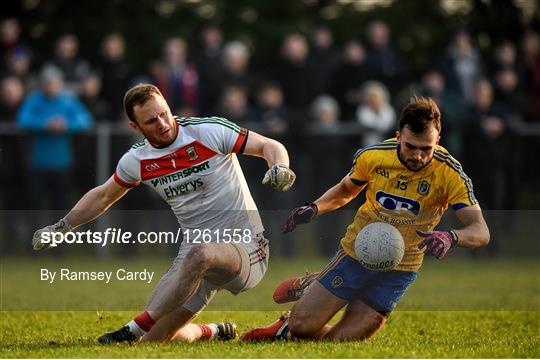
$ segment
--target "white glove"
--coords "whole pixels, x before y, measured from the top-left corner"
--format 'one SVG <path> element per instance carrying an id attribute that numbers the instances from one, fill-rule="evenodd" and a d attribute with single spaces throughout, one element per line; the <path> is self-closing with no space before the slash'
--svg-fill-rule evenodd
<path id="1" fill-rule="evenodd" d="M 36 231 L 33 236 L 32 243 L 33 249 L 37 251 L 49 248 L 52 244 L 52 233 L 60 233 L 64 234 L 74 229 L 70 225 L 64 217 L 60 221 L 53 225 L 50 225 Z M 47 232 L 51 233 L 50 239 L 51 241 L 43 241 L 43 233 Z"/>
<path id="2" fill-rule="evenodd" d="M 288 168 L 288 166 L 281 164 L 274 164 L 266 173 L 262 182 L 263 185 L 268 185 L 274 189 L 282 191 L 287 191 L 291 188 L 295 181 L 296 177 L 293 171 Z"/>

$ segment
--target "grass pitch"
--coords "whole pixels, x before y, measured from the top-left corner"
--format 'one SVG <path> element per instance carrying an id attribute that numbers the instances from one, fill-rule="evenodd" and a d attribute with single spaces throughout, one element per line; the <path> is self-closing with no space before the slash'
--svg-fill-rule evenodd
<path id="1" fill-rule="evenodd" d="M 97 345 L 96 338 L 102 333 L 118 327 L 137 314 L 144 304 L 159 276 L 168 267 L 168 259 L 112 260 L 100 263 L 87 260 L 58 259 L 42 257 L 38 259 L 11 259 L 2 261 L 1 284 L 0 358 L 24 357 L 43 358 L 119 358 L 160 357 L 177 358 L 295 358 L 422 357 L 460 358 L 464 357 L 501 358 L 511 357 L 540 358 L 540 263 L 533 260 L 521 261 L 473 261 L 469 259 L 450 258 L 442 262 L 429 261 L 423 267 L 417 280 L 409 290 L 380 333 L 368 341 L 335 343 L 327 342 L 282 342 L 253 344 L 234 341 L 226 343 L 212 342 L 102 346 Z M 272 304 L 271 297 L 273 287 L 281 280 L 293 274 L 301 273 L 306 269 L 317 270 L 326 262 L 321 259 L 307 259 L 290 261 L 271 259 L 269 272 L 261 284 L 254 289 L 235 297 L 225 292 L 220 293 L 210 307 L 200 315 L 199 322 L 231 320 L 237 323 L 240 331 L 272 322 L 290 306 Z M 121 267 L 136 269 L 148 268 L 155 269 L 156 277 L 150 285 L 139 282 L 100 284 L 84 282 L 73 282 L 50 285 L 39 280 L 39 270 L 43 267 L 55 268 L 61 266 L 94 269 L 114 269 Z"/>

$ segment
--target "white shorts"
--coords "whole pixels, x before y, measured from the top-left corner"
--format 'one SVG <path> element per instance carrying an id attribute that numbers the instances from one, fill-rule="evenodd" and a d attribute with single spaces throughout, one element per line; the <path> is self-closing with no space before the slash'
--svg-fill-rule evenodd
<path id="1" fill-rule="evenodd" d="M 229 282 L 220 286 L 215 285 L 203 278 L 198 288 L 192 297 L 185 302 L 182 306 L 189 311 L 196 314 L 204 309 L 219 290 L 224 289 L 235 295 L 255 287 L 262 279 L 267 269 L 269 254 L 268 241 L 261 233 L 254 237 L 252 242 L 248 243 L 232 244 L 238 251 L 241 257 L 241 268 L 239 274 Z M 170 286 L 168 283 L 180 269 L 189 251 L 199 244 L 182 244 L 177 255 L 168 271 L 161 278 L 154 291 L 154 294 L 164 287 Z"/>

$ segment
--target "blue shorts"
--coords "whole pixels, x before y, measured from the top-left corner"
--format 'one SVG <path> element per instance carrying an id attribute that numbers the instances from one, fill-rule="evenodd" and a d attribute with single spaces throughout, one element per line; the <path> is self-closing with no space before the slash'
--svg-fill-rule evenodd
<path id="1" fill-rule="evenodd" d="M 417 278 L 417 272 L 391 270 L 383 272 L 372 271 L 364 267 L 356 260 L 348 255 L 340 248 L 332 260 L 320 274 L 317 279 L 326 289 L 336 296 L 345 300 L 350 301 L 356 299 L 360 300 L 373 309 L 385 316 L 392 312 L 410 284 Z"/>

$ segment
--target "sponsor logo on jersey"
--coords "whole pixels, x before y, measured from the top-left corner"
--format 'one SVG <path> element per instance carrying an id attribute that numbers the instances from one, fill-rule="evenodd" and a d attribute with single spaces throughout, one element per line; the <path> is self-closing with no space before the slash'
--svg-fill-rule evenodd
<path id="1" fill-rule="evenodd" d="M 182 195 L 192 191 L 195 191 L 204 185 L 203 181 L 200 178 L 195 180 L 191 181 L 174 186 L 169 186 L 164 189 L 165 195 L 167 199 L 168 199 Z"/>
<path id="2" fill-rule="evenodd" d="M 429 181 L 423 180 L 421 181 L 420 181 L 418 186 L 417 191 L 420 195 L 427 195 L 429 191 L 430 187 Z"/>
<path id="3" fill-rule="evenodd" d="M 408 176 L 406 176 L 402 174 L 398 174 L 397 177 L 398 180 L 405 182 L 411 182 L 412 180 L 412 178 Z"/>
<path id="4" fill-rule="evenodd" d="M 199 155 L 196 150 L 195 147 L 196 146 L 191 146 L 185 149 L 185 150 L 188 156 L 188 160 L 191 161 L 195 161 L 197 158 L 198 160 Z"/>
<path id="5" fill-rule="evenodd" d="M 161 168 L 158 164 L 154 162 L 155 163 L 150 164 L 145 166 L 145 169 L 150 172 L 153 171 L 157 170 Z"/>
<path id="6" fill-rule="evenodd" d="M 415 219 L 409 219 L 397 218 L 389 216 L 383 213 L 377 209 L 375 209 L 374 212 L 377 217 L 382 221 L 395 225 L 412 225 L 416 223 Z"/>
<path id="7" fill-rule="evenodd" d="M 412 215 L 417 216 L 420 210 L 420 203 L 416 200 L 392 194 L 381 191 L 376 192 L 376 200 L 384 209 L 400 213 L 404 213 Z"/>
<path id="8" fill-rule="evenodd" d="M 386 170 L 381 168 L 377 168 L 376 171 L 376 173 L 388 179 L 389 177 L 389 172 Z"/>
<path id="9" fill-rule="evenodd" d="M 165 185 L 187 177 L 193 174 L 196 174 L 202 171 L 206 170 L 210 168 L 209 161 L 200 164 L 192 167 L 187 168 L 169 175 L 164 176 L 157 178 L 151 180 L 152 185 L 155 187 L 159 185 Z"/>

